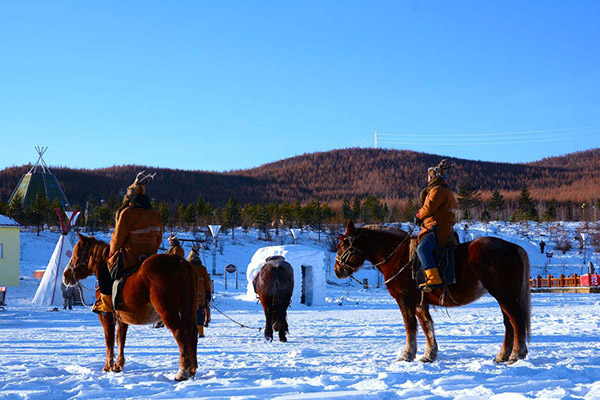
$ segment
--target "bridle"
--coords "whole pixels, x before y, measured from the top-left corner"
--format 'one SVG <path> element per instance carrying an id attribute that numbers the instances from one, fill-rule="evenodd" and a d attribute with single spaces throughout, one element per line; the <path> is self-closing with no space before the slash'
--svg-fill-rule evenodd
<path id="1" fill-rule="evenodd" d="M 354 241 L 362 234 L 362 230 L 359 230 L 359 233 L 354 237 L 350 237 L 341 234 L 337 237 L 341 240 L 337 247 L 340 247 L 344 240 L 348 240 L 350 245 L 343 251 L 341 255 L 336 255 L 335 260 L 350 277 L 356 281 L 358 281 L 352 275 L 360 268 L 350 265 L 349 261 L 352 256 L 357 254 L 361 255 L 366 260 L 366 255 L 359 249 L 353 245 Z M 416 227 L 417 226 L 413 226 L 410 231 L 405 237 L 388 256 L 381 261 L 372 266 L 376 268 L 390 261 L 393 256 L 404 243 L 404 242 L 410 238 Z M 385 284 L 389 283 L 399 275 L 410 265 L 412 260 L 408 260 L 410 261 L 402 267 L 399 271 L 390 278 L 385 281 Z"/>
<path id="2" fill-rule="evenodd" d="M 65 268 L 71 271 L 72 278 L 75 280 L 75 284 L 79 283 L 81 286 L 80 280 L 76 277 L 75 270 L 83 267 L 87 267 L 89 263 L 89 252 L 91 251 L 92 245 L 91 243 L 87 243 L 84 248 L 82 257 L 80 257 L 76 265 L 72 265 L 70 259 Z"/>
<path id="3" fill-rule="evenodd" d="M 359 255 L 366 259 L 366 255 L 359 249 L 353 245 L 354 241 L 361 235 L 362 231 L 359 231 L 358 235 L 354 237 L 341 234 L 337 236 L 340 241 L 338 248 L 341 246 L 344 240 L 348 240 L 349 246 L 340 254 L 336 256 L 335 260 L 349 276 L 352 276 L 353 274 L 358 268 L 351 265 L 349 263 L 350 258 L 355 255 Z"/>

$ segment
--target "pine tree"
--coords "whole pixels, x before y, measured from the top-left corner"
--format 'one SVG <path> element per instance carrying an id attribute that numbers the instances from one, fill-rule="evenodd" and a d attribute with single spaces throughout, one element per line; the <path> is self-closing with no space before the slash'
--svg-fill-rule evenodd
<path id="1" fill-rule="evenodd" d="M 342 203 L 341 212 L 343 220 L 346 221 L 353 219 L 353 211 L 350 202 L 347 198 L 344 198 L 344 199 Z"/>
<path id="2" fill-rule="evenodd" d="M 475 188 L 467 181 L 463 181 L 459 186 L 458 197 L 458 208 L 463 211 L 463 219 L 471 219 L 471 209 L 481 204 L 481 195 L 479 191 Z"/>
<path id="3" fill-rule="evenodd" d="M 186 206 L 184 216 L 184 221 L 185 223 L 188 227 L 193 226 L 196 220 L 195 205 L 194 203 L 191 203 Z"/>
<path id="4" fill-rule="evenodd" d="M 239 226 L 242 222 L 241 206 L 236 198 L 230 197 L 226 205 L 223 213 L 224 225 L 231 229 L 232 235 L 232 239 L 234 239 L 235 228 Z"/>
<path id="5" fill-rule="evenodd" d="M 405 210 L 402 216 L 402 220 L 405 222 L 411 222 L 413 221 L 415 216 L 419 209 L 413 200 L 414 199 L 409 199 L 407 202 Z"/>
<path id="6" fill-rule="evenodd" d="M 522 185 L 521 192 L 517 201 L 518 203 L 518 208 L 514 216 L 514 220 L 531 220 L 535 221 L 539 219 L 538 214 L 534 200 L 530 197 L 530 192 L 526 185 Z"/>
<path id="7" fill-rule="evenodd" d="M 356 222 L 361 215 L 361 202 L 358 198 L 354 197 L 352 203 L 352 219 Z"/>
<path id="8" fill-rule="evenodd" d="M 488 210 L 495 216 L 496 220 L 500 220 L 500 216 L 501 212 L 505 209 L 506 204 L 503 196 L 498 190 L 494 190 L 490 199 L 487 204 Z"/>
<path id="9" fill-rule="evenodd" d="M 22 204 L 22 199 L 19 194 L 15 194 L 15 195 L 12 199 L 8 204 L 6 208 L 6 215 L 11 218 L 17 221 L 22 223 L 24 220 L 24 210 Z"/>
<path id="10" fill-rule="evenodd" d="M 170 210 L 168 205 L 166 201 L 162 201 L 156 205 L 156 209 L 160 216 L 163 226 L 166 226 L 170 224 Z"/>
<path id="11" fill-rule="evenodd" d="M 546 221 L 555 221 L 557 218 L 557 203 L 555 199 L 554 198 L 547 204 L 547 208 L 544 214 L 543 219 Z"/>
<path id="12" fill-rule="evenodd" d="M 571 200 L 570 199 L 567 203 L 566 218 L 567 221 L 573 221 L 574 219 L 573 204 Z"/>
<path id="13" fill-rule="evenodd" d="M 30 215 L 29 219 L 31 223 L 37 227 L 37 236 L 39 236 L 41 229 L 46 222 L 50 204 L 46 196 L 38 193 L 32 206 Z"/>

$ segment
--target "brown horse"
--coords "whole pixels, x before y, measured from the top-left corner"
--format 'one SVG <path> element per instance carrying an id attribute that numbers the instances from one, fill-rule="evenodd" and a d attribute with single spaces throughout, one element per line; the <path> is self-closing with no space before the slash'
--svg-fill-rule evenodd
<path id="1" fill-rule="evenodd" d="M 125 363 L 124 351 L 127 329 L 130 324 L 138 325 L 151 324 L 162 320 L 172 332 L 178 344 L 180 353 L 179 368 L 175 380 L 185 380 L 194 375 L 197 368 L 197 345 L 198 335 L 196 321 L 196 306 L 198 302 L 197 280 L 195 271 L 188 262 L 177 256 L 161 254 L 151 256 L 143 262 L 139 269 L 126 280 L 123 289 L 123 306 L 111 316 L 98 316 L 104 329 L 106 345 L 106 361 L 103 371 L 121 372 Z M 88 237 L 78 234 L 79 240 L 73 250 L 73 255 L 63 274 L 63 280 L 66 285 L 72 285 L 93 274 L 98 275 L 98 268 L 108 259 L 109 245 L 92 237 Z M 115 323 L 117 327 L 118 358 L 114 364 Z M 97 290 L 96 297 L 100 296 Z"/>
<path id="2" fill-rule="evenodd" d="M 487 292 L 497 300 L 501 309 L 506 330 L 502 347 L 494 361 L 513 363 L 527 355 L 527 343 L 530 333 L 530 312 L 531 304 L 529 284 L 529 260 L 526 252 L 518 245 L 493 237 L 482 237 L 470 242 L 459 244 L 455 250 L 456 283 L 448 287 L 445 295 L 442 288 L 436 289 L 429 293 L 420 293 L 410 267 L 412 258 L 411 247 L 416 248 L 416 238 L 409 238 L 409 234 L 401 230 L 372 227 L 356 228 L 351 220 L 347 225 L 345 235 L 341 235 L 335 265 L 335 273 L 338 278 L 344 278 L 354 274 L 368 259 L 383 275 L 389 292 L 398 304 L 404 319 L 406 334 L 406 347 L 399 361 L 414 361 L 417 349 L 417 318 L 426 336 L 426 349 L 421 361 L 432 362 L 436 360 L 438 352 L 433 323 L 429 310 L 429 305 L 454 307 L 468 304 L 479 298 Z"/>
<path id="3" fill-rule="evenodd" d="M 287 342 L 286 333 L 288 332 L 287 315 L 287 309 L 290 304 L 294 286 L 294 276 L 292 266 L 281 256 L 274 256 L 268 258 L 256 277 L 253 282 L 255 290 L 259 297 L 264 310 L 266 320 L 264 336 L 267 341 L 273 341 L 273 331 L 277 331 L 281 342 Z"/>

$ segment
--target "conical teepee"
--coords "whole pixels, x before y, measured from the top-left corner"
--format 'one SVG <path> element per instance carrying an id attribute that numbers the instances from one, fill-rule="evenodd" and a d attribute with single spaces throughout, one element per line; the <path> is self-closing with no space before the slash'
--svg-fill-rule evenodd
<path id="1" fill-rule="evenodd" d="M 62 232 L 51 258 L 46 268 L 42 279 L 33 299 L 33 303 L 39 305 L 51 305 L 58 306 L 62 304 L 62 297 L 61 286 L 62 274 L 70 260 L 72 253 L 73 247 L 70 242 L 67 235 L 70 228 L 75 222 L 79 213 L 78 211 L 67 213 L 69 219 L 67 223 L 63 225 L 62 215 L 59 209 L 55 210 L 59 215 L 62 228 Z"/>
<path id="2" fill-rule="evenodd" d="M 18 194 L 22 201 L 22 205 L 25 207 L 33 204 L 38 194 L 45 196 L 51 202 L 58 200 L 60 204 L 63 208 L 69 208 L 70 205 L 55 175 L 50 170 L 42 157 L 48 148 L 39 147 L 35 147 L 38 154 L 38 159 L 29 172 L 23 175 L 17 186 L 11 196 L 9 202 Z"/>

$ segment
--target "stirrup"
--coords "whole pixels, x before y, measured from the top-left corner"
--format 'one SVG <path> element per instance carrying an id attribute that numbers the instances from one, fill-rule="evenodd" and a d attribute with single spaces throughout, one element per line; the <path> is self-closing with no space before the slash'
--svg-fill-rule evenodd
<path id="1" fill-rule="evenodd" d="M 91 311 L 97 314 L 104 316 L 112 316 L 113 314 L 113 312 L 104 311 L 99 309 L 102 303 L 103 304 L 101 297 L 94 303 L 94 305 Z"/>

